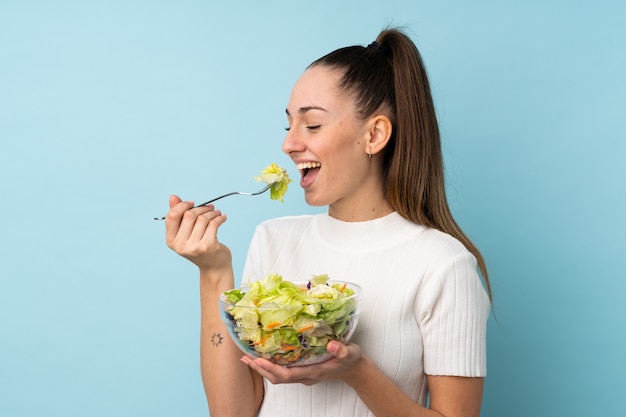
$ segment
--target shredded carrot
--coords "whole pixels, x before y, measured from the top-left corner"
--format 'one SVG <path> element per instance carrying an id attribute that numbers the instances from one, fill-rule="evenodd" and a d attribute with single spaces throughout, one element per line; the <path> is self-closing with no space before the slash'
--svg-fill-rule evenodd
<path id="1" fill-rule="evenodd" d="M 264 346 L 265 341 L 267 341 L 271 336 L 271 334 L 269 333 L 265 335 L 265 336 L 261 338 L 259 342 L 253 344 L 255 345 L 259 345 Z"/>
<path id="2" fill-rule="evenodd" d="M 309 324 L 309 325 L 303 327 L 299 329 L 297 329 L 297 332 L 301 333 L 306 331 L 309 330 L 313 329 L 315 326 L 313 324 Z"/>
<path id="3" fill-rule="evenodd" d="M 301 350 L 288 359 L 290 361 L 294 361 L 298 360 L 301 356 L 302 355 L 302 351 Z"/>
<path id="4" fill-rule="evenodd" d="M 345 289 L 347 285 L 348 284 L 344 283 L 340 290 L 340 291 L 342 294 Z"/>
<path id="5" fill-rule="evenodd" d="M 298 347 L 294 346 L 287 345 L 283 345 L 281 349 L 285 351 L 293 351 L 298 350 Z"/>
<path id="6" fill-rule="evenodd" d="M 269 323 L 266 327 L 267 329 L 271 329 L 277 327 L 278 327 L 282 324 L 279 322 L 271 322 L 273 323 Z"/>

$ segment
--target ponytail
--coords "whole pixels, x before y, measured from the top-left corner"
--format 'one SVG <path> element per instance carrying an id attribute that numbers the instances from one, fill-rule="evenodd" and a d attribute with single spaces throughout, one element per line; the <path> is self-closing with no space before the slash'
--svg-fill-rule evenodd
<path id="1" fill-rule="evenodd" d="M 449 208 L 446 195 L 442 150 L 437 119 L 427 74 L 420 53 L 410 38 L 398 29 L 385 29 L 369 47 L 355 46 L 341 48 L 313 62 L 310 67 L 321 65 L 345 71 L 340 87 L 356 97 L 356 104 L 362 118 L 367 118 L 377 112 L 387 114 L 393 125 L 393 133 L 383 155 L 384 188 L 385 198 L 401 216 L 416 223 L 440 230 L 456 238 L 475 256 L 491 299 L 491 290 L 486 264 L 480 252 L 455 221 Z"/>

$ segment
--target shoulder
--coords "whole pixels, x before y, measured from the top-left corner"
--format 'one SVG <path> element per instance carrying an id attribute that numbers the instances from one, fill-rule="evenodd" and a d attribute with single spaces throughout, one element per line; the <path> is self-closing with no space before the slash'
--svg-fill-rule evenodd
<path id="1" fill-rule="evenodd" d="M 278 229 L 301 228 L 305 228 L 310 226 L 314 219 L 316 215 L 299 215 L 295 216 L 286 216 L 269 219 L 262 222 L 257 226 L 257 230 L 265 230 L 269 231 Z"/>
<path id="2" fill-rule="evenodd" d="M 286 216 L 269 219 L 258 224 L 255 230 L 255 238 L 264 241 L 271 239 L 274 236 L 279 236 L 283 239 L 287 239 L 291 236 L 300 236 L 310 228 L 316 216 L 314 215 L 298 215 L 296 216 Z"/>
<path id="3" fill-rule="evenodd" d="M 427 229 L 423 235 L 428 253 L 424 254 L 429 258 L 429 264 L 420 286 L 419 303 L 423 308 L 422 313 L 429 315 L 436 306 L 444 310 L 450 309 L 459 312 L 469 312 L 483 316 L 488 315 L 489 300 L 478 270 L 477 261 L 474 255 L 457 239 L 450 235 L 435 229 Z"/>
<path id="4" fill-rule="evenodd" d="M 423 238 L 431 249 L 432 251 L 439 252 L 445 256 L 450 256 L 454 257 L 460 254 L 460 253 L 469 252 L 465 246 L 457 239 L 451 235 L 434 228 L 426 228 L 423 234 Z"/>
<path id="5" fill-rule="evenodd" d="M 273 218 L 264 221 L 259 224 L 259 226 L 269 226 L 285 224 L 291 224 L 308 223 L 312 221 L 317 215 L 311 214 L 302 214 L 304 215 L 299 215 L 285 216 Z"/>
<path id="6" fill-rule="evenodd" d="M 437 229 L 413 224 L 414 231 L 411 235 L 412 250 L 423 260 L 429 260 L 432 267 L 449 264 L 459 257 L 464 258 L 474 258 L 470 251 L 457 239 L 451 235 Z"/>
<path id="7" fill-rule="evenodd" d="M 457 239 L 449 234 L 428 227 L 422 234 L 419 248 L 421 256 L 427 263 L 423 280 L 420 285 L 423 294 L 429 294 L 436 299 L 440 297 L 442 293 L 461 293 L 481 291 L 483 286 L 479 273 L 476 257 Z"/>

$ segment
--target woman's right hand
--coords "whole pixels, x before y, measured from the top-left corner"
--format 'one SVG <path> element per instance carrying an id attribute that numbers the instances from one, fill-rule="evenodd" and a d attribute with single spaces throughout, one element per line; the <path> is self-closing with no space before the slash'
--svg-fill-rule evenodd
<path id="1" fill-rule="evenodd" d="M 226 221 L 226 216 L 212 206 L 194 208 L 193 202 L 183 201 L 178 196 L 171 196 L 169 200 L 170 210 L 165 219 L 167 245 L 178 254 L 186 258 L 198 266 L 200 271 L 201 336 L 200 341 L 201 367 L 202 376 L 211 416 L 256 416 L 264 395 L 262 378 L 240 362 L 242 351 L 230 340 L 225 324 L 220 317 L 218 301 L 220 294 L 234 287 L 234 281 L 231 252 L 227 247 L 219 242 L 217 236 L 219 227 Z M 246 397 L 250 401 L 241 401 Z"/>
<path id="2" fill-rule="evenodd" d="M 177 196 L 171 196 L 169 200 L 170 210 L 165 219 L 167 245 L 178 254 L 188 259 L 205 272 L 223 270 L 232 266 L 232 257 L 229 249 L 218 241 L 217 234 L 219 228 L 226 220 L 226 216 L 219 211 L 214 209 L 213 205 L 193 208 L 194 203 L 189 201 L 183 201 Z"/>

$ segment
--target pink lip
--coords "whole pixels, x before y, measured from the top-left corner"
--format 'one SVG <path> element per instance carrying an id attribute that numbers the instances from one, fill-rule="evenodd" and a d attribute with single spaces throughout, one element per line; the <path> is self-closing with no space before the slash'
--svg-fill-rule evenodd
<path id="1" fill-rule="evenodd" d="M 305 190 L 311 187 L 318 177 L 319 176 L 320 168 L 313 168 L 311 169 L 300 170 L 301 176 L 300 186 Z"/>

